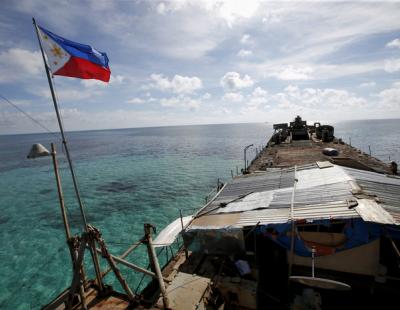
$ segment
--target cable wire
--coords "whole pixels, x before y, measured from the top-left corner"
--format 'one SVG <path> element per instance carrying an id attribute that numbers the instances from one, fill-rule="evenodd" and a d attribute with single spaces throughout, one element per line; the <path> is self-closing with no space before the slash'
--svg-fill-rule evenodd
<path id="1" fill-rule="evenodd" d="M 1 94 L 0 93 L 0 98 L 1 98 L 6 102 L 22 113 L 27 117 L 46 131 L 59 139 L 60 139 L 60 136 L 53 132 L 48 128 L 30 115 L 11 101 Z"/>

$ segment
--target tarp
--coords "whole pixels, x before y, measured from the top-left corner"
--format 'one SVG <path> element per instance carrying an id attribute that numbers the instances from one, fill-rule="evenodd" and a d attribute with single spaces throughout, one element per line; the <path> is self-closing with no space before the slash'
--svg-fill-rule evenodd
<path id="1" fill-rule="evenodd" d="M 182 230 L 182 225 L 181 218 L 178 218 L 175 220 L 166 227 L 161 231 L 153 242 L 154 243 L 154 247 L 159 247 L 168 246 L 172 244 L 175 240 L 177 236 Z M 187 216 L 182 218 L 184 228 L 191 220 L 192 220 L 193 216 Z"/>
<path id="2" fill-rule="evenodd" d="M 296 255 L 307 257 L 311 257 L 311 250 L 314 245 L 316 250 L 316 254 L 320 256 L 329 255 L 369 243 L 388 233 L 388 231 L 384 229 L 384 226 L 378 224 L 365 222 L 360 218 L 347 220 L 343 232 L 346 237 L 346 241 L 342 244 L 340 246 L 332 247 L 316 244 L 312 244 L 301 239 L 300 235 L 296 233 L 295 238 L 294 251 Z M 256 233 L 261 234 L 267 237 L 289 250 L 291 246 L 291 223 L 285 223 L 283 224 L 274 224 L 257 227 Z M 319 225 L 330 226 L 330 220 L 320 220 L 318 221 L 313 221 L 313 224 Z"/>

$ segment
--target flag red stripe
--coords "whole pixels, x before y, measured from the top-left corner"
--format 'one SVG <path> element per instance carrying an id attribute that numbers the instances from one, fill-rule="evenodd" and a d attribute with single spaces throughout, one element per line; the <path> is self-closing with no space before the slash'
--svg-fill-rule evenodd
<path id="1" fill-rule="evenodd" d="M 97 65 L 87 60 L 77 57 L 71 57 L 67 63 L 61 68 L 52 74 L 61 76 L 74 77 L 84 79 L 97 79 L 105 82 L 109 82 L 111 71 L 107 68 Z"/>

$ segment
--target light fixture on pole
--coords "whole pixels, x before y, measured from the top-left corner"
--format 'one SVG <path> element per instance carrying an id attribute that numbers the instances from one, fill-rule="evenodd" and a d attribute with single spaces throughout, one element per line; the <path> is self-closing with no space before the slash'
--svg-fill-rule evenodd
<path id="1" fill-rule="evenodd" d="M 29 153 L 27 156 L 28 159 L 33 159 L 39 157 L 49 156 L 50 154 L 50 153 L 42 144 L 36 143 L 38 144 L 33 144 Z"/>

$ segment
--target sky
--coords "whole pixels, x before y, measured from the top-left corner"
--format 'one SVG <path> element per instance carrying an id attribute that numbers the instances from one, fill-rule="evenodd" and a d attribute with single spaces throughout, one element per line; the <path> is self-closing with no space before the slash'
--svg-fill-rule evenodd
<path id="1" fill-rule="evenodd" d="M 2 0 L 0 16 L 0 93 L 50 130 L 57 130 L 57 124 L 41 55 L 32 21 L 33 16 L 39 25 L 65 38 L 90 45 L 108 54 L 112 78 L 109 83 L 56 76 L 54 82 L 66 130 L 77 130 L 203 124 L 255 122 L 289 122 L 298 114 L 307 120 L 331 123 L 341 120 L 364 119 L 400 118 L 400 2 L 376 2 L 366 1 L 344 2 L 311 1 L 307 2 L 281 1 L 211 1 L 191 0 L 169 1 L 122 1 L 100 0 L 87 1 L 39 0 Z M 39 132 L 44 130 L 0 97 L 0 134 Z"/>

